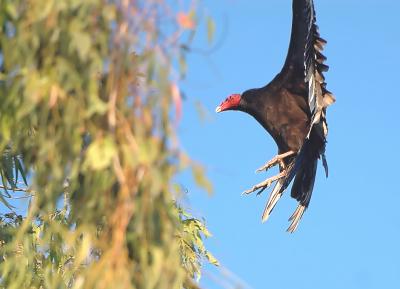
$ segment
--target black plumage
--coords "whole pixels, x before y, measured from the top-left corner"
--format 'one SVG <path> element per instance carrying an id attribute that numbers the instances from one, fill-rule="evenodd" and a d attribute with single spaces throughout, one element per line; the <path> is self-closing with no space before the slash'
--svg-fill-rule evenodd
<path id="1" fill-rule="evenodd" d="M 245 112 L 251 115 L 264 127 L 277 143 L 278 149 L 278 156 L 266 164 L 261 170 L 265 170 L 279 163 L 280 169 L 280 174 L 257 185 L 244 193 L 249 193 L 267 188 L 272 182 L 276 181 L 263 215 L 263 222 L 267 219 L 282 194 L 293 180 L 291 195 L 300 203 L 290 219 L 292 222 L 287 231 L 294 232 L 303 214 L 310 202 L 315 180 L 318 159 L 321 159 L 327 176 L 328 168 L 325 156 L 325 149 L 328 130 L 326 119 L 326 108 L 335 101 L 332 93 L 327 90 L 323 73 L 330 69 L 325 63 L 326 57 L 321 53 L 327 41 L 320 37 L 316 20 L 313 0 L 293 0 L 293 13 L 291 39 L 286 60 L 281 71 L 270 83 L 263 87 L 246 91 L 242 94 L 235 94 L 226 99 L 221 105 L 217 107 L 217 112 L 228 110 L 237 110 Z"/>

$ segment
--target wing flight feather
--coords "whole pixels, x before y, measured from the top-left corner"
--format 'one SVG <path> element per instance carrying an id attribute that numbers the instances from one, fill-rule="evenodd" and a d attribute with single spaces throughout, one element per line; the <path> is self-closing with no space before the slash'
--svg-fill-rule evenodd
<path id="1" fill-rule="evenodd" d="M 332 104 L 335 100 L 333 94 L 327 90 L 324 74 L 330 68 L 325 64 L 326 58 L 322 52 L 327 42 L 320 36 L 318 27 L 316 23 L 316 15 L 313 0 L 293 0 L 293 10 L 292 31 L 288 54 L 282 72 L 291 73 L 295 73 L 304 80 L 308 91 L 307 100 L 311 116 L 310 132 L 314 125 L 320 123 L 323 134 L 325 138 L 327 134 L 327 127 L 325 119 L 325 115 L 326 107 Z"/>

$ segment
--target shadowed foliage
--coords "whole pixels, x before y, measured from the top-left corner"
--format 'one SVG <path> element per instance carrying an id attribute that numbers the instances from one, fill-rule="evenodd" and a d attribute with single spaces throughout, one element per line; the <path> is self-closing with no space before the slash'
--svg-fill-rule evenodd
<path id="1" fill-rule="evenodd" d="M 194 11 L 198 10 L 194 3 L 189 9 L 171 1 L 110 1 L 100 0 L 78 1 L 58 1 L 0 0 L 0 100 L 1 202 L 9 207 L 10 212 L 0 218 L 1 233 L 0 288 L 197 288 L 195 279 L 200 277 L 201 261 L 205 260 L 217 264 L 216 260 L 204 247 L 203 238 L 210 235 L 203 223 L 188 214 L 176 204 L 179 197 L 172 180 L 177 173 L 185 169 L 191 169 L 199 184 L 210 190 L 210 185 L 202 173 L 202 169 L 179 149 L 175 132 L 175 118 L 180 116 L 181 100 L 178 83 L 184 71 L 180 71 L 173 65 L 179 62 L 184 70 L 184 49 L 191 45 L 183 39 L 192 39 L 196 24 Z M 22 217 L 12 211 L 12 198 L 21 193 L 30 201 Z"/>

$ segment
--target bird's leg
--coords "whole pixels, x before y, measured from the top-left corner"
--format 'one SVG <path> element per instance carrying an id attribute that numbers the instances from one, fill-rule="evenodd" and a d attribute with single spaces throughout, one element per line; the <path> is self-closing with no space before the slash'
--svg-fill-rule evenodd
<path id="1" fill-rule="evenodd" d="M 260 190 L 261 191 L 257 193 L 259 194 L 267 188 L 274 182 L 279 180 L 285 177 L 288 171 L 284 170 L 282 172 L 277 175 L 274 176 L 254 186 L 250 189 L 243 192 L 243 194 L 250 194 L 258 190 Z"/>
<path id="2" fill-rule="evenodd" d="M 288 151 L 288 152 L 281 154 L 276 155 L 276 156 L 269 161 L 263 166 L 258 169 L 257 170 L 256 172 L 266 171 L 270 168 L 279 164 L 283 169 L 285 169 L 285 165 L 283 161 L 284 159 L 288 157 L 296 154 L 296 152 L 292 151 Z"/>

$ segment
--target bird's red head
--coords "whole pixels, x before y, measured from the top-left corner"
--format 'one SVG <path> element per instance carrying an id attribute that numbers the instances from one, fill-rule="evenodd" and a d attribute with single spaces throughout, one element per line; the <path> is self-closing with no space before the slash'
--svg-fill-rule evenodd
<path id="1" fill-rule="evenodd" d="M 234 110 L 238 108 L 241 100 L 241 95 L 239 94 L 232 94 L 227 98 L 216 108 L 216 112 L 220 112 L 228 110 Z"/>

